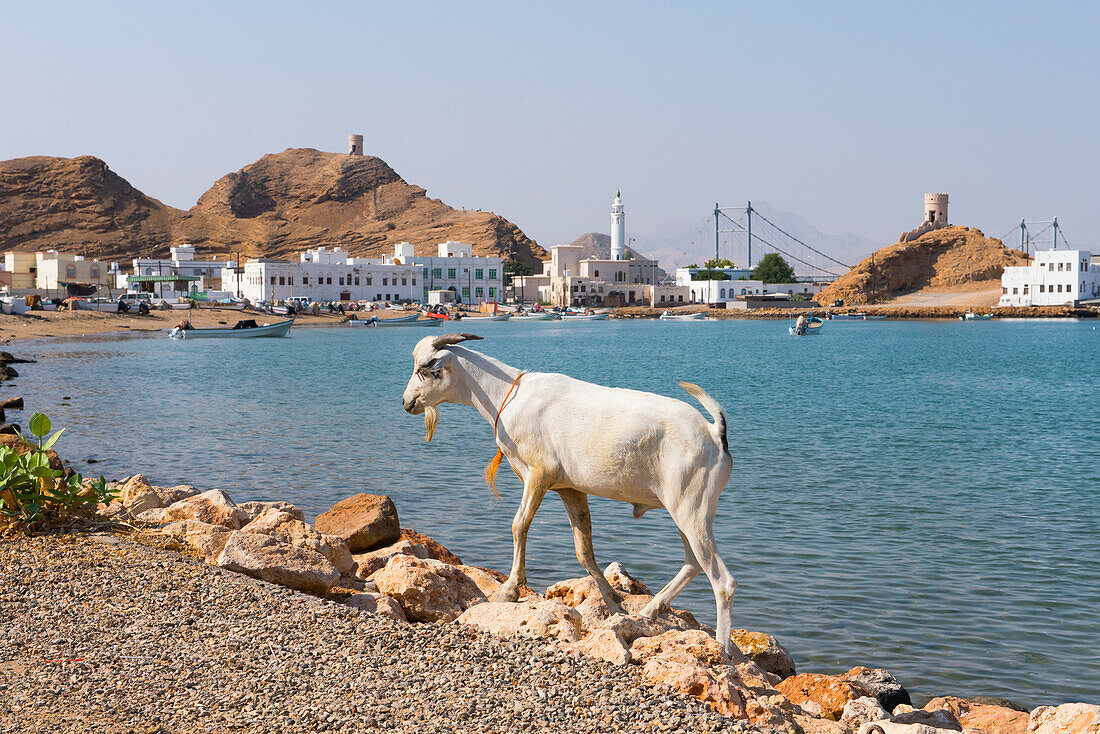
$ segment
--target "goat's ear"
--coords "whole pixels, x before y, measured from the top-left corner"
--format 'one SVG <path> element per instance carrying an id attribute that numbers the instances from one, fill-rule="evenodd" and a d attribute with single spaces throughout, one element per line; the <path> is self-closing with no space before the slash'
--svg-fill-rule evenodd
<path id="1" fill-rule="evenodd" d="M 452 334 L 436 337 L 431 344 L 437 350 L 444 348 L 447 346 L 456 344 L 470 340 L 480 340 L 483 338 L 474 334 L 464 333 Z"/>

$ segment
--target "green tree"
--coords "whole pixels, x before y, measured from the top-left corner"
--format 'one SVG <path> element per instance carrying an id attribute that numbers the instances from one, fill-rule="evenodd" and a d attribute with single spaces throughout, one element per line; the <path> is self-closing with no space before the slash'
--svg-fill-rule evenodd
<path id="1" fill-rule="evenodd" d="M 510 285 L 514 276 L 527 276 L 533 273 L 533 268 L 518 261 L 511 261 L 503 264 L 502 270 L 505 286 Z"/>
<path id="2" fill-rule="evenodd" d="M 691 275 L 691 280 L 696 281 L 726 280 L 730 280 L 730 275 L 724 271 L 718 270 L 698 270 Z"/>
<path id="3" fill-rule="evenodd" d="M 769 253 L 764 256 L 753 271 L 753 279 L 768 283 L 787 283 L 794 282 L 795 275 L 793 269 L 778 253 Z"/>
<path id="4" fill-rule="evenodd" d="M 711 259 L 705 263 L 704 267 L 710 269 L 731 268 L 735 267 L 732 261 L 728 259 Z"/>

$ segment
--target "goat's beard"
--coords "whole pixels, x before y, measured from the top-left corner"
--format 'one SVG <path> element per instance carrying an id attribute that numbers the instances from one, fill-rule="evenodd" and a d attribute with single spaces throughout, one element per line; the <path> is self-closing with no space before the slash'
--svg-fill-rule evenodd
<path id="1" fill-rule="evenodd" d="M 437 426 L 439 417 L 438 411 L 435 406 L 426 406 L 424 410 L 424 418 L 426 430 L 426 442 L 431 442 Z"/>

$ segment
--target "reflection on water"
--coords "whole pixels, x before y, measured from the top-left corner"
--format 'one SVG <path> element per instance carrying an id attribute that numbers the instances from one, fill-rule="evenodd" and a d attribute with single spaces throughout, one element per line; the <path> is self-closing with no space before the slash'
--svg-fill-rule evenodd
<path id="1" fill-rule="evenodd" d="M 1100 517 L 1095 500 L 1100 442 L 1094 429 L 1099 335 L 1086 323 L 830 323 L 816 340 L 790 338 L 783 322 L 613 322 L 461 325 L 486 337 L 477 347 L 512 364 L 690 399 L 675 384 L 685 379 L 702 385 L 727 408 L 735 468 L 715 521 L 720 548 L 738 581 L 734 625 L 773 632 L 790 648 L 801 670 L 835 672 L 857 664 L 888 668 L 918 695 L 1003 695 L 1026 704 L 1096 699 L 1100 678 L 1095 648 L 1100 632 Z M 435 536 L 468 562 L 508 569 L 511 554 L 510 521 L 522 489 L 509 471 L 499 473 L 502 501 L 491 498 L 480 472 L 494 452 L 491 428 L 470 408 L 444 405 L 435 442 L 424 444 L 422 419 L 406 415 L 399 404 L 420 330 L 296 329 L 288 339 L 172 341 L 162 337 L 26 345 L 41 362 L 23 367 L 16 392 L 69 430 L 59 448 L 74 464 L 93 457 L 104 463 L 79 467 L 116 477 L 140 471 L 157 483 L 226 488 L 235 499 L 286 499 L 315 516 L 346 495 L 363 491 L 394 494 L 403 523 Z M 651 586 L 662 586 L 682 564 L 682 546 L 667 514 L 657 511 L 634 521 L 628 505 L 592 499 L 597 556 L 604 563 L 621 560 Z M 563 508 L 550 496 L 538 515 L 528 543 L 532 586 L 580 574 Z M 677 602 L 713 623 L 713 596 L 701 576 Z"/>

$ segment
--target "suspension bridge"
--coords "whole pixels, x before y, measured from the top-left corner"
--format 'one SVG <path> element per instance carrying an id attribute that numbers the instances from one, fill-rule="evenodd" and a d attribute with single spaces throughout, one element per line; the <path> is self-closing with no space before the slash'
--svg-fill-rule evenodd
<path id="1" fill-rule="evenodd" d="M 793 268 L 799 281 L 820 282 L 831 282 L 850 270 L 851 266 L 782 228 L 747 202 L 745 206 L 725 207 L 715 203 L 713 211 L 700 225 L 694 240 L 684 254 L 692 253 L 717 260 L 728 259 L 737 266 L 752 269 L 765 254 L 774 253 L 781 255 Z M 705 245 L 711 231 L 713 235 L 713 253 L 708 252 Z"/>

